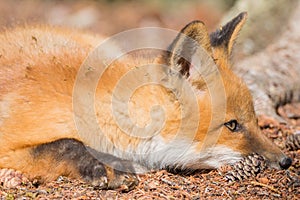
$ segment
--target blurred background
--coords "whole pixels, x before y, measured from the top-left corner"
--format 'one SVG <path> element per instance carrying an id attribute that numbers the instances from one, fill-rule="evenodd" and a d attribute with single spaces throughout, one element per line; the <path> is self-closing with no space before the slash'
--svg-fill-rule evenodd
<path id="1" fill-rule="evenodd" d="M 109 35 L 131 28 L 146 26 L 155 26 L 166 27 L 174 29 L 180 28 L 190 21 L 196 19 L 200 19 L 206 22 L 206 23 L 211 30 L 218 22 L 223 13 L 234 4 L 235 0 L 217 0 L 213 1 L 203 0 L 188 0 L 184 1 L 176 0 L 115 0 L 9 0 L 1 0 L 0 6 L 1 26 L 9 26 L 26 23 L 33 24 L 45 23 L 49 24 L 75 27 L 87 29 L 100 33 Z"/>
<path id="2" fill-rule="evenodd" d="M 0 26 L 1 30 L 18 25 L 47 24 L 69 27 L 74 27 L 87 30 L 107 36 L 132 28 L 150 26 L 157 26 L 179 30 L 190 21 L 198 19 L 205 22 L 209 31 L 212 31 L 217 28 L 242 11 L 248 11 L 249 17 L 246 28 L 244 28 L 239 40 L 237 57 L 252 54 L 262 49 L 278 37 L 284 29 L 287 20 L 295 5 L 298 0 L 262 0 L 258 1 L 248 0 L 153 0 L 50 0 L 0 0 Z"/>

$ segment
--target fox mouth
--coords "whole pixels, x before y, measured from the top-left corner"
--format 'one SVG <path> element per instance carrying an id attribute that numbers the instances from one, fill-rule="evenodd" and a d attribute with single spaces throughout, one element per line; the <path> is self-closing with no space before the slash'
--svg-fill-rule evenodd
<path id="1" fill-rule="evenodd" d="M 279 162 L 272 162 L 267 160 L 266 162 L 268 167 L 279 170 L 282 169 L 278 163 Z"/>

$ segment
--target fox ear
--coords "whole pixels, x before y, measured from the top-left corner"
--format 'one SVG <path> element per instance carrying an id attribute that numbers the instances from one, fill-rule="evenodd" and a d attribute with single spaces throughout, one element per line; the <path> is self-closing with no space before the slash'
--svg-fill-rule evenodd
<path id="1" fill-rule="evenodd" d="M 202 56 L 212 57 L 212 52 L 209 35 L 203 22 L 199 21 L 193 21 L 185 26 L 177 36 L 168 49 L 170 53 L 168 57 L 168 64 L 182 75 L 188 77 L 190 76 L 190 72 L 192 60 L 193 57 L 196 53 L 200 46 L 206 51 L 206 54 Z M 201 60 L 205 58 L 197 58 Z"/>
<path id="2" fill-rule="evenodd" d="M 210 37 L 211 45 L 214 50 L 214 54 L 215 54 L 215 50 L 219 50 L 221 54 L 226 57 L 230 56 L 232 51 L 232 48 L 239 32 L 244 24 L 247 18 L 247 14 L 246 12 L 242 12 L 237 16 L 225 25 L 221 27 L 217 30 L 214 32 L 210 34 Z M 219 57 L 218 55 L 217 58 Z"/>

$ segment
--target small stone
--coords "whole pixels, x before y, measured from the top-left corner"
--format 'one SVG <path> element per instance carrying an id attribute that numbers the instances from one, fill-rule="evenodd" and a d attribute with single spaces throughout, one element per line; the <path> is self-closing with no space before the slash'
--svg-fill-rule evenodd
<path id="1" fill-rule="evenodd" d="M 267 184 L 269 183 L 269 179 L 265 177 L 261 177 L 263 178 L 258 178 L 258 180 L 260 183 Z"/>
<path id="2" fill-rule="evenodd" d="M 156 189 L 157 187 L 157 183 L 153 181 L 148 184 L 149 189 Z"/>

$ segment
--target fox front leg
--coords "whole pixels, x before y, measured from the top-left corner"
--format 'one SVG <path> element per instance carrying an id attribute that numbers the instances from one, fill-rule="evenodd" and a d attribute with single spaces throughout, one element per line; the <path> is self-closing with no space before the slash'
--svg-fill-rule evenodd
<path id="1" fill-rule="evenodd" d="M 80 179 L 92 184 L 94 186 L 99 189 L 114 189 L 121 188 L 124 192 L 132 189 L 137 185 L 138 181 L 131 162 L 123 160 L 111 155 L 99 152 L 90 148 L 79 141 L 74 139 L 60 139 L 55 141 L 38 145 L 37 146 L 18 149 L 6 153 L 6 155 L 0 158 L 0 168 L 12 168 L 23 172 L 31 179 L 37 179 L 41 182 L 54 180 L 61 175 Z"/>
<path id="2" fill-rule="evenodd" d="M 62 139 L 49 143 L 40 145 L 32 149 L 32 154 L 35 160 L 43 160 L 44 157 L 51 157 L 54 162 L 58 164 L 56 166 L 63 165 L 65 170 L 60 173 L 66 173 L 71 168 L 79 177 L 88 182 L 90 182 L 101 189 L 116 189 L 122 187 L 126 190 L 131 190 L 138 182 L 136 177 L 134 174 L 134 169 L 129 161 L 122 160 L 118 158 L 111 155 L 99 152 L 86 146 L 81 142 L 74 139 Z"/>

